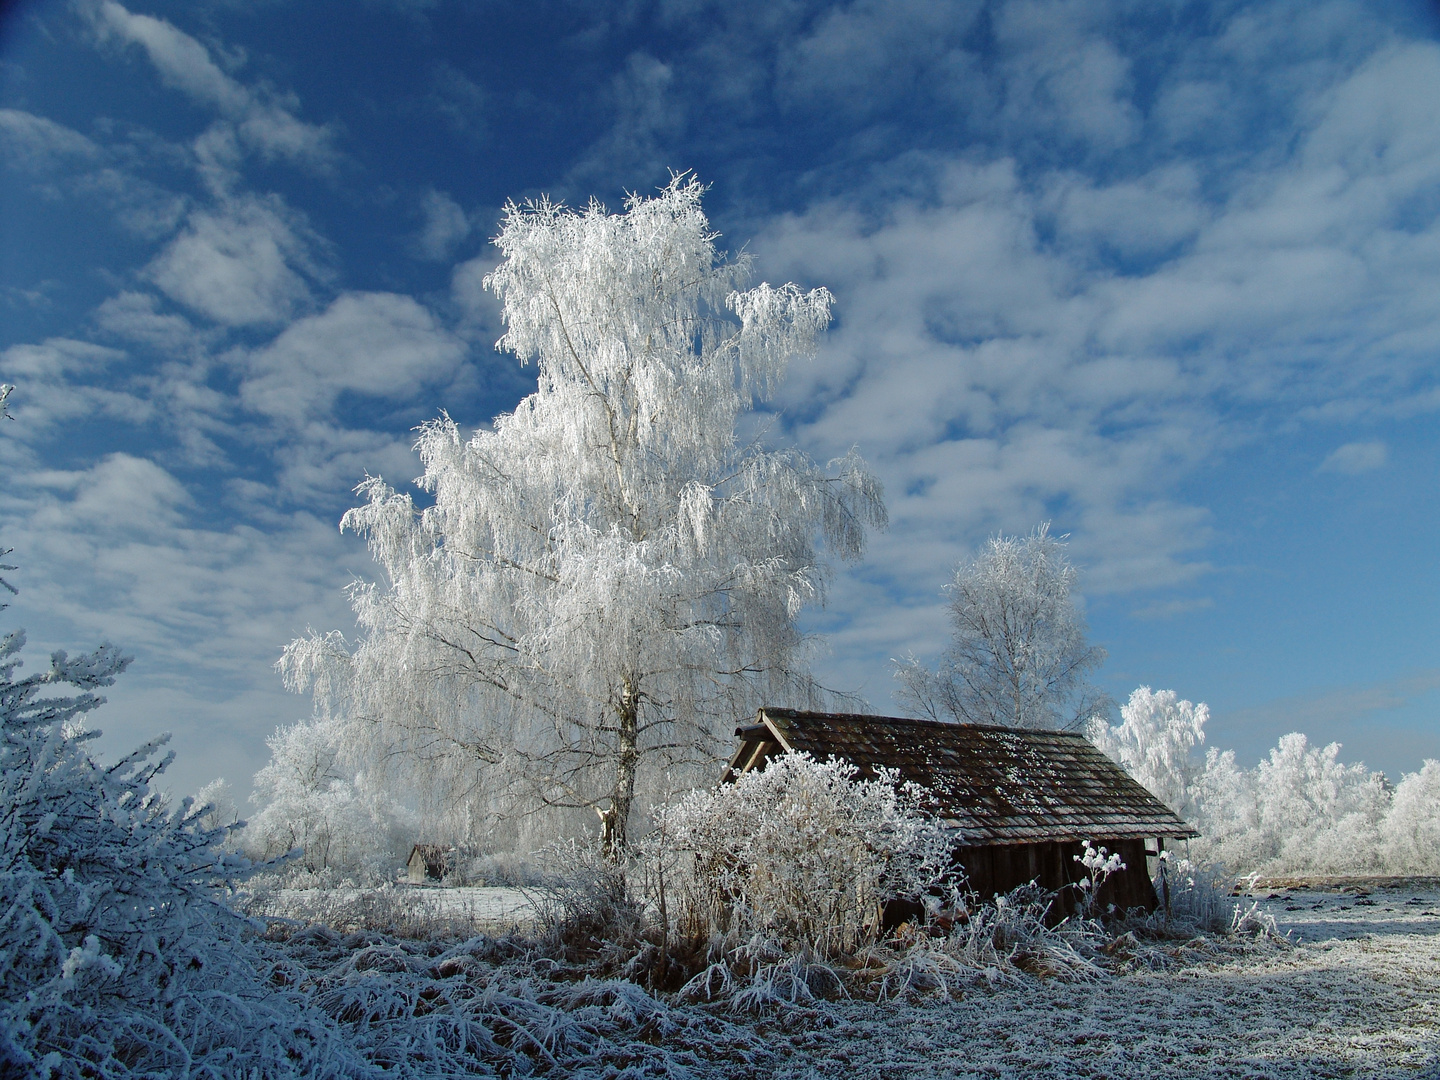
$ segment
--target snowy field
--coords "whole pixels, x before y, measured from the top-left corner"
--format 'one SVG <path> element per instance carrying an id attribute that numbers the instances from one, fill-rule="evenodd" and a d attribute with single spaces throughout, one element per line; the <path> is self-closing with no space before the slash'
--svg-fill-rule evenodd
<path id="1" fill-rule="evenodd" d="M 550 1050 L 486 1057 L 504 1073 L 530 1070 L 563 1076 L 938 1078 L 1119 1077 L 1440 1077 L 1440 881 L 1257 890 L 1251 898 L 1279 924 L 1280 939 L 1176 942 L 1130 955 L 1122 942 L 1110 961 L 1111 971 L 1086 982 L 1027 976 L 977 977 L 944 999 L 931 996 L 879 1004 L 847 1000 L 748 1016 L 723 1006 L 669 1005 L 630 985 L 511 965 L 498 929 L 527 922 L 530 902 L 520 889 L 382 889 L 387 904 L 416 905 L 418 926 L 443 916 L 451 933 L 470 919 L 472 932 L 488 921 L 495 929 L 458 947 L 388 944 L 374 936 L 314 938 L 289 954 L 312 973 L 329 970 L 321 995 L 383 994 L 396 978 L 415 980 L 415 1016 L 455 994 L 451 972 L 469 972 L 477 992 L 511 1010 L 485 1020 L 492 1030 L 532 1031 Z M 359 911 L 365 899 L 335 891 L 329 898 L 289 896 L 293 909 Z M 384 1038 L 414 1041 L 417 1029 L 405 1027 Z"/>
<path id="2" fill-rule="evenodd" d="M 382 911 L 399 917 L 397 921 L 421 927 L 434 922 L 438 933 L 448 933 L 461 926 L 467 931 L 496 937 L 528 930 L 533 922 L 533 895 L 521 889 L 504 887 L 478 887 L 446 888 L 403 884 L 379 889 L 280 889 L 267 892 L 251 913 L 303 922 L 320 922 L 340 930 L 359 925 L 383 923 Z"/>
<path id="3" fill-rule="evenodd" d="M 784 1077 L 1132 1077 L 1440 1077 L 1440 892 L 1428 881 L 1425 889 L 1390 887 L 1363 894 L 1305 889 L 1259 893 L 1260 908 L 1273 914 L 1290 944 L 1263 945 L 1244 955 L 1197 951 L 1168 970 L 1141 970 L 1081 985 L 1034 978 L 1013 986 L 971 989 L 958 999 L 889 1006 L 838 1004 L 813 1027 L 771 1035 L 783 1055 L 773 1074 Z"/>

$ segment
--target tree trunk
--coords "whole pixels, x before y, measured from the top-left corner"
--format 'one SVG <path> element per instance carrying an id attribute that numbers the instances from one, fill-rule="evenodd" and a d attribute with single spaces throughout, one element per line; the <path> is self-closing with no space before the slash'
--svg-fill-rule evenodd
<path id="1" fill-rule="evenodd" d="M 608 857 L 617 861 L 628 845 L 628 820 L 633 802 L 636 772 L 638 761 L 638 697 L 632 680 L 626 678 L 617 709 L 616 772 L 609 807 L 600 812 L 602 847 Z"/>

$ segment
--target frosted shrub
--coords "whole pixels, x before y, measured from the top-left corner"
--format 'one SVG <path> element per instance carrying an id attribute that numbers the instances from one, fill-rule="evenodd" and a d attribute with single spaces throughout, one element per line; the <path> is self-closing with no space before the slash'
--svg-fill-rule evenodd
<path id="1" fill-rule="evenodd" d="M 601 966 L 621 966 L 635 955 L 645 922 L 644 899 L 635 896 L 628 871 L 634 868 L 612 858 L 599 841 L 581 842 L 573 840 L 554 842 L 536 854 L 542 882 L 529 890 L 541 936 L 573 957 L 597 958 Z"/>
<path id="2" fill-rule="evenodd" d="M 0 867 L 0 1075 L 80 1077 L 343 1075 L 357 1065 L 325 1020 L 289 992 L 267 985 L 263 961 L 246 937 L 250 925 L 221 901 L 226 879 L 249 865 L 221 847 L 227 830 L 206 828 L 202 819 L 214 809 L 185 800 L 172 811 L 149 784 L 172 759 L 152 760 L 162 738 L 107 768 L 94 763 L 84 746 L 99 733 L 82 731 L 78 719 L 103 701 L 92 691 L 111 683 L 129 662 L 109 646 L 74 660 L 57 651 L 46 672 L 17 679 L 22 632 L 0 641 Z M 82 691 L 66 698 L 53 690 L 66 684 Z"/>
<path id="3" fill-rule="evenodd" d="M 728 935 L 741 940 L 760 935 L 787 952 L 810 950 L 822 957 L 845 956 L 879 934 L 879 905 L 889 898 L 921 896 L 945 874 L 956 835 L 924 810 L 924 790 L 885 771 L 875 780 L 860 779 L 856 767 L 836 760 L 820 763 L 803 754 L 787 754 L 717 790 L 696 792 L 660 816 L 671 846 L 685 855 L 673 888 L 679 921 L 693 935 Z"/>
<path id="4" fill-rule="evenodd" d="M 1224 931 L 1233 924 L 1237 906 L 1232 896 L 1237 879 L 1220 864 L 1196 862 L 1167 851 L 1161 853 L 1154 885 L 1161 902 L 1161 911 L 1166 921 L 1176 926 L 1202 931 Z"/>

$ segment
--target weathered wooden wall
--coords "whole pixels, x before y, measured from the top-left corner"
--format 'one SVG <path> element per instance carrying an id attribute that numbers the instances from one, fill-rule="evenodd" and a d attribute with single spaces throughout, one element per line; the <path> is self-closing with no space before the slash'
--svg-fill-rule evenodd
<path id="1" fill-rule="evenodd" d="M 1074 912 L 1079 898 L 1079 890 L 1071 887 L 1089 873 L 1077 859 L 1084 851 L 1081 842 L 1052 842 L 1046 843 L 979 846 L 958 848 L 956 860 L 966 875 L 968 888 L 986 900 L 1032 881 L 1046 889 L 1060 892 L 1051 914 L 1056 920 Z M 1148 873 L 1144 840 L 1137 839 L 1098 839 L 1094 844 L 1119 853 L 1127 868 L 1110 876 L 1100 891 L 1097 911 L 1104 912 L 1111 903 L 1121 912 L 1132 908 L 1156 909 L 1158 901 Z"/>

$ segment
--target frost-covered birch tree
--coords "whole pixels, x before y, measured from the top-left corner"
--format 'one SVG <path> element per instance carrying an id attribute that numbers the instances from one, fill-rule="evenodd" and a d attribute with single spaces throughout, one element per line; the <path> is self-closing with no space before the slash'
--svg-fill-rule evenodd
<path id="1" fill-rule="evenodd" d="M 861 554 L 867 529 L 886 523 L 880 487 L 855 451 L 823 470 L 796 449 L 771 450 L 737 436 L 741 415 L 776 388 L 790 358 L 811 353 L 830 316 L 829 291 L 763 284 L 741 292 L 750 260 L 719 258 L 695 179 L 679 175 L 656 198 L 631 197 L 619 215 L 593 201 L 579 212 L 545 200 L 507 207 L 497 244 L 504 258 L 485 283 L 502 301 L 506 331 L 497 346 L 538 367 L 538 389 L 515 409 L 467 439 L 447 415 L 421 428 L 417 446 L 425 468 L 418 485 L 434 499 L 425 509 L 377 478 L 361 485 L 367 502 L 347 514 L 342 525 L 365 536 L 385 580 L 352 589 L 359 641 L 315 634 L 290 644 L 281 664 L 292 687 L 314 691 L 320 711 L 347 723 L 347 746 L 416 779 L 437 805 L 491 808 L 503 783 L 506 806 L 594 807 L 610 847 L 624 845 L 636 789 L 668 770 L 713 766 L 736 720 L 762 702 L 817 703 L 823 693 L 808 673 L 798 614 L 825 597 L 827 555 L 849 560 Z"/>
<path id="2" fill-rule="evenodd" d="M 1205 773 L 1204 760 L 1194 752 L 1205 742 L 1205 726 L 1209 718 L 1208 705 L 1180 699 L 1174 690 L 1154 691 L 1147 685 L 1133 691 L 1127 703 L 1121 707 L 1121 725 L 1112 728 L 1102 717 L 1091 717 L 1086 732 L 1091 741 L 1184 820 L 1195 821 Z"/>
<path id="3" fill-rule="evenodd" d="M 1071 596 L 1078 574 L 1064 553 L 1065 541 L 1050 534 L 1047 522 L 1025 537 L 994 536 L 974 560 L 960 565 L 947 589 L 954 636 L 936 671 L 911 658 L 897 668 L 898 698 L 913 712 L 933 719 L 1028 728 L 1074 727 L 1084 722 L 1107 701 L 1086 676 L 1106 659 L 1105 649 L 1088 644 L 1086 624 Z"/>

